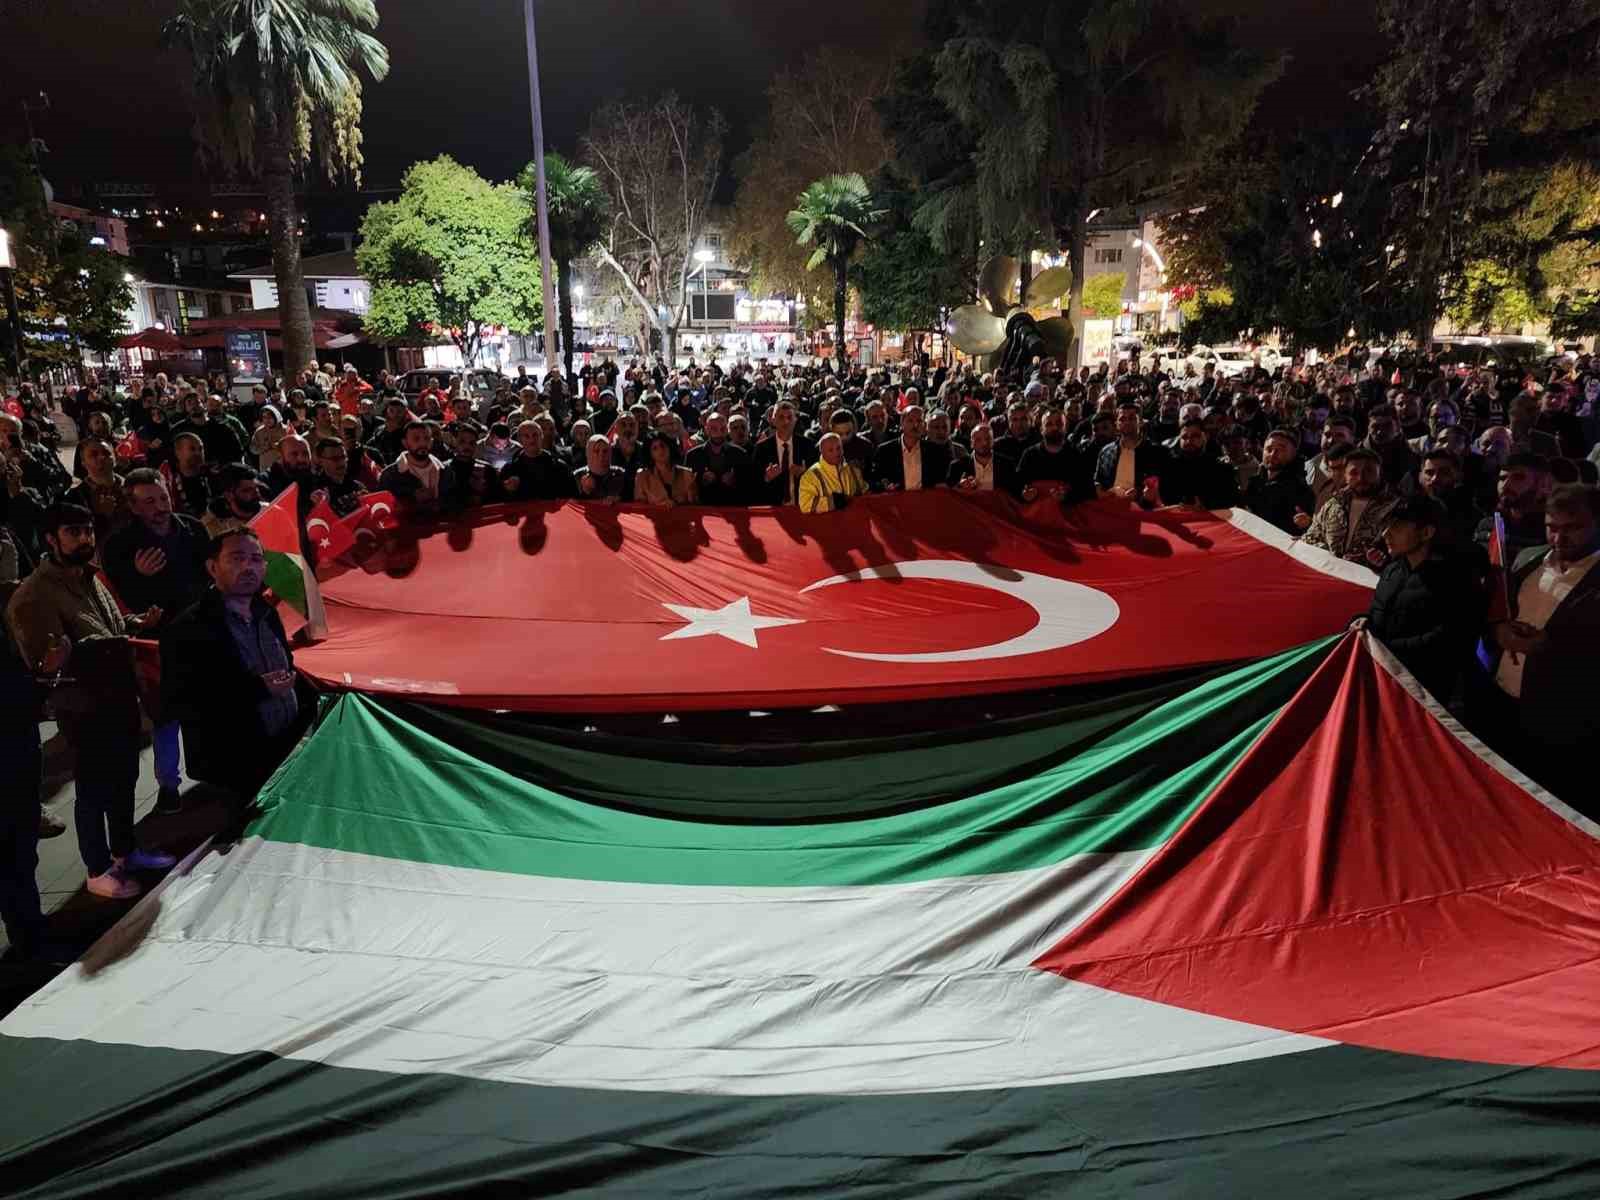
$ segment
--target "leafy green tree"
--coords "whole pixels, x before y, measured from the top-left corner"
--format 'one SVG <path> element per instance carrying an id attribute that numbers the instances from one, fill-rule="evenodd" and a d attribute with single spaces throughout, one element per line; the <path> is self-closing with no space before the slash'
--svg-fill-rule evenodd
<path id="1" fill-rule="evenodd" d="M 1117 317 L 1122 311 L 1123 290 L 1126 281 L 1124 275 L 1118 271 L 1092 276 L 1084 285 L 1082 295 L 1082 305 L 1086 317 L 1098 318 Z"/>
<path id="2" fill-rule="evenodd" d="M 514 183 L 492 184 L 447 156 L 411 165 L 403 178 L 401 195 L 394 201 L 371 205 L 363 221 L 356 265 L 373 286 L 364 326 L 384 339 L 447 334 L 469 364 L 477 361 L 487 327 L 501 325 L 523 333 L 543 321 L 542 282 L 538 249 L 526 238 L 530 203 L 526 191 Z"/>
<path id="3" fill-rule="evenodd" d="M 1385 338 L 1411 328 L 1418 302 L 1403 273 L 1396 269 L 1394 248 L 1387 240 L 1387 194 L 1357 168 L 1370 141 L 1359 120 L 1322 134 L 1254 140 L 1192 172 L 1180 187 L 1187 206 L 1159 221 L 1170 283 L 1208 293 L 1186 316 L 1185 340 L 1230 340 L 1243 330 L 1277 331 L 1294 343 L 1331 349 L 1343 341 L 1352 327 L 1363 337 Z"/>
<path id="4" fill-rule="evenodd" d="M 78 237 L 65 247 L 61 257 L 57 285 L 57 305 L 66 324 L 79 346 L 100 356 L 102 363 L 127 331 L 128 313 L 135 300 L 127 279 L 127 268 L 124 260 L 110 253 L 85 245 Z"/>
<path id="5" fill-rule="evenodd" d="M 558 288 L 558 308 L 565 372 L 568 378 L 572 377 L 574 332 L 572 300 L 573 262 L 587 254 L 607 229 L 607 203 L 605 193 L 593 169 L 573 163 L 557 152 L 547 152 L 544 160 L 548 219 L 551 242 L 550 251 Z M 518 184 L 527 193 L 530 212 L 536 204 L 536 170 L 531 162 L 518 177 Z M 530 235 L 537 239 L 536 216 L 531 218 Z"/>
<path id="6" fill-rule="evenodd" d="M 1518 331 L 1543 319 L 1549 314 L 1511 270 L 1491 260 L 1479 259 L 1466 264 L 1455 288 L 1447 312 L 1452 323 L 1458 328 L 1486 331 Z"/>
<path id="7" fill-rule="evenodd" d="M 1023 251 L 1033 228 L 1066 245 L 1073 274 L 1069 313 L 1081 330 L 1084 248 L 1089 214 L 1096 209 L 1135 203 L 1234 139 L 1243 128 L 1261 91 L 1281 70 L 1281 60 L 1246 51 L 1236 38 L 1233 24 L 1197 15 L 1183 0 L 975 0 L 933 5 L 929 23 L 934 97 L 963 132 L 946 136 L 945 145 L 969 144 L 971 169 L 928 181 L 930 191 L 917 221 L 945 249 L 975 225 L 987 244 Z M 938 116 L 915 94 L 898 108 L 921 119 L 890 124 L 898 152 L 926 160 L 938 141 L 925 126 Z M 905 71 L 896 84 L 918 82 L 916 72 Z"/>
<path id="8" fill-rule="evenodd" d="M 858 173 L 827 176 L 812 183 L 797 197 L 796 206 L 787 216 L 786 222 L 798 245 L 815 247 L 806 264 L 809 271 L 825 264 L 831 268 L 834 278 L 833 304 L 834 336 L 839 372 L 844 373 L 846 358 L 844 336 L 850 260 L 859 246 L 870 237 L 869 229 L 883 216 L 885 210 L 875 201 L 864 179 Z"/>
<path id="9" fill-rule="evenodd" d="M 296 177 L 316 156 L 330 181 L 347 172 L 359 182 L 361 160 L 362 72 L 379 81 L 388 73 L 388 51 L 371 33 L 379 24 L 375 0 L 185 0 L 163 29 L 164 43 L 185 53 L 191 65 L 196 118 L 195 131 L 201 147 L 225 168 L 259 175 L 264 190 L 287 368 L 291 373 L 315 359 L 310 314 L 301 266 L 300 221 L 295 198 Z"/>
<path id="10" fill-rule="evenodd" d="M 1595 46 L 1600 40 L 1600 5 L 1590 0 L 1532 0 L 1463 4 L 1447 0 L 1379 0 L 1379 24 L 1392 53 L 1377 71 L 1369 92 L 1383 115 L 1372 153 L 1362 169 L 1385 186 L 1389 200 L 1389 235 L 1398 266 L 1420 302 L 1413 329 L 1420 342 L 1429 338 L 1447 296 L 1458 289 L 1467 264 L 1483 256 L 1479 230 L 1490 219 L 1523 206 L 1506 202 L 1505 191 L 1525 190 L 1563 160 L 1592 161 L 1600 149 L 1600 103 L 1593 88 Z"/>
<path id="11" fill-rule="evenodd" d="M 972 299 L 972 272 L 962 272 L 959 261 L 938 251 L 924 232 L 906 227 L 870 242 L 850 270 L 850 280 L 859 297 L 862 317 L 875 326 L 896 331 L 934 330 L 942 327 L 949 310 Z"/>

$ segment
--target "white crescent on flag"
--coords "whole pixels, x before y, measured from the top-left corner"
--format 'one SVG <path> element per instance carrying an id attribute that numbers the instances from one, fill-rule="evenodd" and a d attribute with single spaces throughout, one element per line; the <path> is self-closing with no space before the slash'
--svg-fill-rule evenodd
<path id="1" fill-rule="evenodd" d="M 1117 602 L 1105 592 L 1081 584 L 1038 573 L 959 560 L 936 560 L 893 563 L 840 574 L 811 584 L 801 590 L 801 594 L 837 584 L 872 579 L 938 579 L 981 586 L 1012 596 L 1033 608 L 1038 618 L 1033 628 L 1016 637 L 986 645 L 953 650 L 916 653 L 883 653 L 823 648 L 827 653 L 872 661 L 914 663 L 972 662 L 1047 652 L 1088 640 L 1112 628 L 1121 613 Z"/>

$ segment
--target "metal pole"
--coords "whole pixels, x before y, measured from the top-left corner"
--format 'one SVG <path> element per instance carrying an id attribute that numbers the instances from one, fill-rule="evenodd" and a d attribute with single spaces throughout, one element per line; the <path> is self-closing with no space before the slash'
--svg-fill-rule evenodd
<path id="1" fill-rule="evenodd" d="M 550 239 L 544 161 L 544 143 L 534 13 L 534 0 L 524 0 L 525 33 L 530 85 L 530 99 L 536 184 L 537 227 L 540 250 L 544 315 L 544 337 L 547 377 L 557 364 L 556 325 L 558 318 L 554 289 L 554 278 L 550 250 Z"/>

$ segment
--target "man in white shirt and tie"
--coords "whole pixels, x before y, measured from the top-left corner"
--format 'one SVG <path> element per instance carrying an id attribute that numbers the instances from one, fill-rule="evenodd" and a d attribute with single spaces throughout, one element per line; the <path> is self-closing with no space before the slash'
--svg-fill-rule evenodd
<path id="1" fill-rule="evenodd" d="M 753 465 L 759 481 L 757 489 L 759 502 L 776 505 L 795 504 L 799 478 L 816 459 L 816 450 L 809 441 L 795 432 L 797 413 L 793 404 L 785 399 L 775 406 L 773 418 L 773 433 L 756 445 Z"/>
<path id="2" fill-rule="evenodd" d="M 923 439 L 924 413 L 920 407 L 911 406 L 902 413 L 900 438 L 880 446 L 874 457 L 874 470 L 878 488 L 887 491 L 914 491 L 945 485 L 950 469 L 949 448 Z"/>

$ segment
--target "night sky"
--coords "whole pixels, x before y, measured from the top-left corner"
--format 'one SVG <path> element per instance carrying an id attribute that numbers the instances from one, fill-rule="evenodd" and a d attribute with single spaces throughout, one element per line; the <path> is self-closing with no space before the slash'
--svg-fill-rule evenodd
<path id="1" fill-rule="evenodd" d="M 924 0 L 695 0 L 669 5 L 643 0 L 539 0 L 538 14 L 547 142 L 572 153 L 593 107 L 617 93 L 642 95 L 672 88 L 698 103 L 718 105 L 732 122 L 731 155 L 747 141 L 771 73 L 825 42 L 881 52 L 916 44 Z M 53 101 L 37 128 L 50 150 L 45 173 L 63 189 L 82 181 L 126 180 L 179 189 L 208 178 L 196 164 L 184 88 L 185 63 L 159 47 L 158 30 L 176 0 L 0 0 L 0 136 L 21 140 L 20 100 L 44 87 Z M 508 178 L 532 156 L 521 0 L 379 0 L 381 37 L 392 51 L 389 79 L 366 92 L 366 182 L 370 186 L 393 184 L 410 161 L 446 151 L 492 178 Z M 1301 112 L 1323 117 L 1364 70 L 1373 52 L 1370 0 L 1334 5 L 1322 0 L 1214 0 L 1219 7 L 1244 18 L 1247 39 L 1262 46 L 1280 46 L 1294 55 L 1289 76 L 1265 107 L 1274 122 L 1293 123 Z"/>

